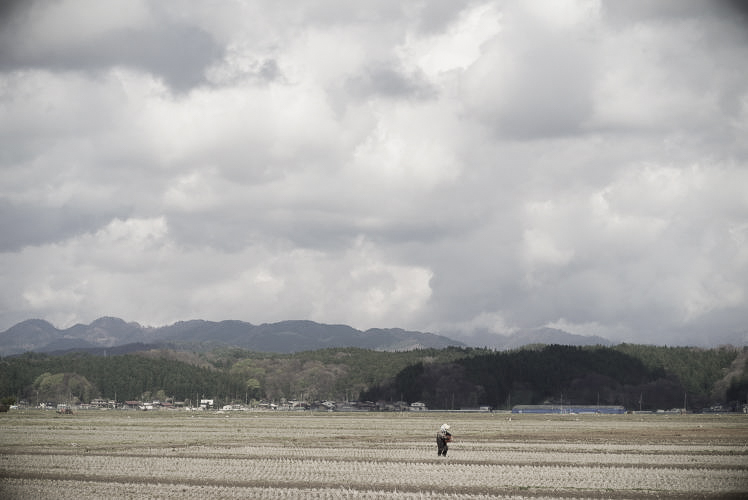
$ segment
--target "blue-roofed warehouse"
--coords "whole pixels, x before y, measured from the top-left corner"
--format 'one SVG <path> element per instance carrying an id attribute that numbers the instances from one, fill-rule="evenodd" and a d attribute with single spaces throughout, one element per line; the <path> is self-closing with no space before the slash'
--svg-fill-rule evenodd
<path id="1" fill-rule="evenodd" d="M 512 408 L 512 413 L 521 414 L 625 414 L 627 410 L 622 406 L 598 405 L 558 405 L 547 404 L 543 405 L 517 405 Z"/>

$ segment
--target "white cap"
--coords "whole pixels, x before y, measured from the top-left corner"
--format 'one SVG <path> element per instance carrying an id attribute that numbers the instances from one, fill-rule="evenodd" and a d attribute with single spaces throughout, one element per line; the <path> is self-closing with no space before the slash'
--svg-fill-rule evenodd
<path id="1" fill-rule="evenodd" d="M 450 426 L 446 423 L 441 426 L 441 430 L 446 431 L 450 429 Z"/>

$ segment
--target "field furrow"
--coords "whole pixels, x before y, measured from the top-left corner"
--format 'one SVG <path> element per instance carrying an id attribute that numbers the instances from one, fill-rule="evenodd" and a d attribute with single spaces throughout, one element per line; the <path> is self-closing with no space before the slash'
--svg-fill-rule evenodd
<path id="1" fill-rule="evenodd" d="M 100 498 L 104 497 L 157 498 L 191 498 L 208 494 L 224 498 L 443 498 L 447 499 L 512 498 L 741 498 L 748 493 L 748 420 L 741 416 L 719 419 L 690 416 L 670 420 L 590 417 L 586 434 L 584 421 L 526 417 L 512 422 L 474 414 L 427 414 L 409 417 L 381 415 L 274 414 L 226 416 L 206 413 L 194 418 L 175 413 L 84 412 L 65 417 L 36 412 L 3 416 L 0 443 L 0 490 L 3 498 Z M 446 459 L 437 457 L 433 434 L 443 420 L 449 419 L 457 436 Z"/>

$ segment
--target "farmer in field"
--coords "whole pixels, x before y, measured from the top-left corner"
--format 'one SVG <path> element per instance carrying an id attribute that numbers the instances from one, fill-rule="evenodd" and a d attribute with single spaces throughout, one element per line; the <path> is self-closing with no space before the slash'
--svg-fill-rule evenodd
<path id="1" fill-rule="evenodd" d="M 440 428 L 436 435 L 436 439 L 438 450 L 438 456 L 442 456 L 446 457 L 448 449 L 448 442 L 452 441 L 452 436 L 450 432 L 450 426 L 445 423 Z"/>

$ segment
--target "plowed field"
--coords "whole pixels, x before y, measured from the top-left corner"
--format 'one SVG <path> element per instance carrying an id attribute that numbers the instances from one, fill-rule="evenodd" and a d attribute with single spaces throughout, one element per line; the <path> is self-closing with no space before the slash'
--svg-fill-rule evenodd
<path id="1" fill-rule="evenodd" d="M 560 416 L 452 413 L 355 414 L 322 413 L 81 411 L 71 416 L 36 410 L 23 410 L 0 414 L 0 499 L 84 498 L 268 498 L 473 499 L 496 498 L 748 498 L 748 415 L 672 415 Z M 452 425 L 455 439 L 446 458 L 436 456 L 435 432 L 444 421 Z"/>

